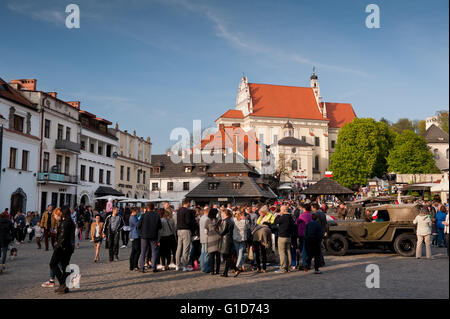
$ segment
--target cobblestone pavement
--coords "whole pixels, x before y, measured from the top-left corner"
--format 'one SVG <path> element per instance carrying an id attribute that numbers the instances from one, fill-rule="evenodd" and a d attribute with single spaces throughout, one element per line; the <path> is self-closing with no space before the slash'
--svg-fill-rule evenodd
<path id="1" fill-rule="evenodd" d="M 128 260 L 130 248 L 120 249 L 119 255 L 120 261 L 109 263 L 107 251 L 102 244 L 100 263 L 93 263 L 94 250 L 93 244 L 84 240 L 72 256 L 71 263 L 79 265 L 82 276 L 80 289 L 72 289 L 70 293 L 62 296 L 54 293 L 54 289 L 40 287 L 41 283 L 49 279 L 49 262 L 52 251 L 37 250 L 35 242 L 15 245 L 18 249 L 18 258 L 12 261 L 8 259 L 6 271 L 0 277 L 0 298 L 129 298 L 293 298 L 381 298 L 385 299 L 400 298 L 449 298 L 449 262 L 444 248 L 433 248 L 434 260 L 407 258 L 380 251 L 353 252 L 349 255 L 341 257 L 335 256 L 325 256 L 326 267 L 322 268 L 323 274 L 317 276 L 312 272 L 295 271 L 287 274 L 275 274 L 276 267 L 269 267 L 267 274 L 251 272 L 242 273 L 236 278 L 224 278 L 198 272 L 181 272 L 171 271 L 143 274 L 128 270 Z M 380 288 L 368 289 L 365 284 L 368 274 L 365 267 L 369 264 L 378 264 L 380 271 Z"/>

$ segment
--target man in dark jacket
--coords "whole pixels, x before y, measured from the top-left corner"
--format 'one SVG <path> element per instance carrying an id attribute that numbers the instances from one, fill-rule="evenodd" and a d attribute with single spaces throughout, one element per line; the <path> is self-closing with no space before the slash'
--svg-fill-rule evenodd
<path id="1" fill-rule="evenodd" d="M 285 273 L 289 271 L 289 268 L 292 262 L 291 251 L 290 252 L 292 234 L 296 227 L 293 219 L 291 215 L 287 210 L 287 206 L 284 205 L 280 207 L 280 213 L 275 219 L 274 224 L 278 225 L 278 250 L 280 258 L 280 268 L 276 273 Z"/>
<path id="2" fill-rule="evenodd" d="M 115 258 L 118 262 L 119 258 L 118 256 L 119 250 L 119 241 L 121 229 L 123 228 L 124 224 L 123 218 L 118 214 L 118 208 L 114 207 L 111 215 L 107 216 L 105 221 L 103 231 L 103 237 L 107 239 L 109 250 L 109 259 L 111 263 Z"/>
<path id="3" fill-rule="evenodd" d="M 320 266 L 320 252 L 321 248 L 320 245 L 323 235 L 321 226 L 318 220 L 319 218 L 317 214 L 312 214 L 312 220 L 307 224 L 305 229 L 304 238 L 306 242 L 307 260 L 307 265 L 304 269 L 306 273 L 311 266 L 312 257 L 314 261 L 315 274 L 320 274 L 319 268 Z"/>
<path id="4" fill-rule="evenodd" d="M 141 250 L 139 262 L 139 268 L 140 272 L 145 272 L 144 267 L 145 259 L 148 245 L 150 245 L 151 249 L 151 260 L 152 264 L 153 272 L 157 272 L 157 263 L 159 259 L 159 248 L 158 244 L 159 240 L 159 230 L 163 227 L 159 216 L 155 210 L 154 204 L 151 203 L 146 206 L 147 213 L 142 215 L 138 225 L 138 229 L 141 235 Z"/>
<path id="5" fill-rule="evenodd" d="M 195 211 L 189 208 L 190 201 L 186 198 L 183 202 L 183 206 L 178 210 L 176 215 L 177 221 L 177 232 L 178 242 L 176 254 L 176 270 L 191 271 L 193 267 L 188 267 L 191 249 L 191 239 L 192 233 L 195 227 Z"/>
<path id="6" fill-rule="evenodd" d="M 323 237 L 324 237 L 328 230 L 328 222 L 327 224 L 326 214 L 322 211 L 320 207 L 317 203 L 313 203 L 311 206 L 312 212 L 313 214 L 317 214 L 319 223 L 320 223 L 322 231 L 323 236 L 322 237 L 320 245 L 321 248 L 320 253 L 320 267 L 324 267 L 326 265 L 325 264 L 322 251 L 322 247 Z"/>

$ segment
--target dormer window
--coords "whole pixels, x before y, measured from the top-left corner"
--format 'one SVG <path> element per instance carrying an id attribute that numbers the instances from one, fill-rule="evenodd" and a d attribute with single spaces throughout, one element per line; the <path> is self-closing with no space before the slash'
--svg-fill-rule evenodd
<path id="1" fill-rule="evenodd" d="M 192 171 L 192 167 L 190 166 L 186 166 L 185 169 L 185 173 L 191 173 Z"/>
<path id="2" fill-rule="evenodd" d="M 160 173 L 160 167 L 154 167 L 153 170 L 153 174 L 155 175 L 159 175 Z"/>
<path id="3" fill-rule="evenodd" d="M 217 190 L 218 186 L 218 183 L 216 182 L 212 182 L 208 184 L 208 189 L 211 190 Z"/>
<path id="4" fill-rule="evenodd" d="M 232 188 L 236 190 L 236 189 L 240 189 L 241 187 L 241 182 L 232 182 Z"/>

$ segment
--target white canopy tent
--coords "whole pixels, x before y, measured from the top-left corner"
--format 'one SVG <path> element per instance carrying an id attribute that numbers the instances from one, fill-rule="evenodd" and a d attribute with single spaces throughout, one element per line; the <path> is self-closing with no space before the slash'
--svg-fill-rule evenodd
<path id="1" fill-rule="evenodd" d="M 123 196 L 117 196 L 108 195 L 104 196 L 95 198 L 95 200 L 110 200 L 108 199 L 115 200 L 119 200 L 119 201 L 123 200 L 127 200 L 130 198 Z"/>

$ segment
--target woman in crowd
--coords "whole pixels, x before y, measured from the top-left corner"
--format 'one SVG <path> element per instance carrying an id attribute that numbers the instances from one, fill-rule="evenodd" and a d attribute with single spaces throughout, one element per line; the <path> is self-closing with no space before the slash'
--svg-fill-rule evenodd
<path id="1" fill-rule="evenodd" d="M 138 264 L 141 250 L 141 246 L 140 233 L 137 227 L 139 223 L 138 209 L 134 206 L 131 210 L 131 215 L 129 219 L 130 233 L 130 238 L 132 246 L 130 257 L 130 271 L 138 271 L 139 269 Z"/>
<path id="2" fill-rule="evenodd" d="M 200 235 L 199 222 L 201 215 L 201 208 L 196 206 L 195 211 L 195 217 L 194 230 L 192 234 L 192 245 L 190 258 L 191 260 L 191 267 L 195 270 L 199 270 L 199 261 L 201 253 Z"/>
<path id="3" fill-rule="evenodd" d="M 174 228 L 174 224 L 173 219 L 167 219 L 167 213 L 165 209 L 161 208 L 157 210 L 161 221 L 162 227 L 159 232 L 160 240 L 160 248 L 161 270 L 169 270 L 169 267 L 171 259 L 171 248 L 173 236 Z"/>
<path id="4" fill-rule="evenodd" d="M 95 218 L 95 222 L 92 223 L 90 231 L 91 235 L 91 239 L 94 243 L 95 251 L 95 255 L 94 262 L 98 262 L 99 260 L 99 251 L 102 241 L 103 222 L 101 222 L 101 216 L 96 214 Z"/>
<path id="5" fill-rule="evenodd" d="M 58 222 L 57 226 L 56 241 L 54 250 L 50 262 L 50 266 L 60 285 L 54 292 L 62 294 L 69 292 L 69 288 L 66 285 L 66 279 L 69 274 L 65 271 L 70 262 L 74 249 L 73 243 L 75 242 L 75 226 L 71 217 L 71 213 L 69 207 L 63 207 L 62 210 L 58 208 L 54 211 L 56 221 Z"/>
<path id="6" fill-rule="evenodd" d="M 217 216 L 218 210 L 214 208 L 209 211 L 208 215 L 208 219 L 205 223 L 205 228 L 207 232 L 207 251 L 210 257 L 210 271 L 211 275 L 218 275 L 220 270 L 220 263 L 219 242 L 221 238 L 218 229 L 218 224 L 217 226 L 218 221 Z"/>
<path id="7" fill-rule="evenodd" d="M 233 219 L 234 223 L 233 234 L 233 240 L 234 246 L 237 256 L 236 267 L 238 267 L 240 271 L 245 271 L 244 260 L 244 252 L 246 245 L 248 229 L 250 228 L 248 219 L 244 215 L 246 209 L 242 208 L 238 211 L 237 210 Z"/>
<path id="8" fill-rule="evenodd" d="M 233 245 L 233 232 L 234 226 L 232 218 L 232 211 L 229 209 L 221 209 L 221 219 L 219 227 L 219 233 L 220 237 L 219 246 L 219 251 L 222 255 L 225 261 L 225 265 L 224 272 L 220 275 L 223 277 L 228 277 L 228 272 L 231 267 L 235 270 L 235 278 L 239 275 L 240 271 L 232 261 Z"/>

